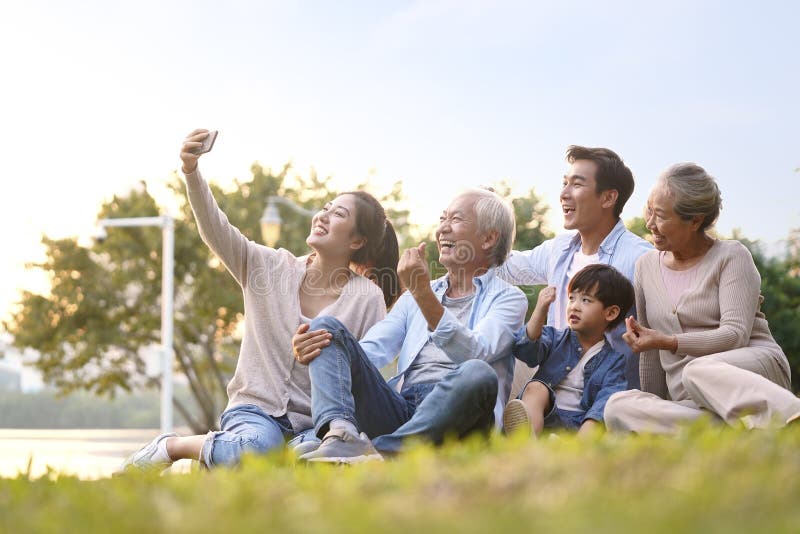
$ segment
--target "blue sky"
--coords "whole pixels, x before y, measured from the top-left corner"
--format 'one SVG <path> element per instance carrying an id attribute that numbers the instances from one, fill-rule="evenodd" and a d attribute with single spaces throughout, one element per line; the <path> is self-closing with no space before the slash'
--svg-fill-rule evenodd
<path id="1" fill-rule="evenodd" d="M 725 200 L 718 230 L 727 234 L 739 227 L 747 238 L 778 241 L 800 225 L 798 204 L 800 95 L 800 3 L 771 1 L 619 2 L 211 2 L 4 1 L 0 6 L 0 147 L 0 176 L 7 190 L 0 220 L 6 252 L 0 258 L 0 316 L 16 298 L 18 288 L 44 289 L 47 279 L 24 268 L 25 262 L 41 259 L 40 235 L 89 235 L 100 202 L 144 179 L 157 196 L 178 163 L 177 153 L 183 136 L 198 125 L 221 131 L 215 150 L 200 162 L 206 176 L 225 184 L 246 177 L 253 160 L 275 168 L 290 160 L 303 175 L 312 166 L 346 188 L 370 176 L 378 193 L 402 179 L 416 223 L 432 223 L 454 189 L 506 179 L 520 193 L 533 186 L 553 208 L 552 230 L 561 230 L 557 199 L 567 144 L 606 146 L 620 153 L 635 173 L 638 186 L 622 218 L 637 216 L 660 170 L 677 161 L 696 161 L 717 177 Z"/>

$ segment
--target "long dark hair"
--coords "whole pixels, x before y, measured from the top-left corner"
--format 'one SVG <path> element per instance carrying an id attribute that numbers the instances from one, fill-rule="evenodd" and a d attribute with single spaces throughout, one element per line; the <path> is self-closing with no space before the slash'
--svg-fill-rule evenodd
<path id="1" fill-rule="evenodd" d="M 344 193 L 355 197 L 357 201 L 355 220 L 355 228 L 357 233 L 366 239 L 366 244 L 354 253 L 350 261 L 358 267 L 357 271 L 377 284 L 382 290 L 387 308 L 393 304 L 399 295 L 399 281 L 396 270 L 399 259 L 399 247 L 397 237 L 391 222 L 387 219 L 385 211 L 381 203 L 370 194 L 363 191 L 353 191 Z"/>

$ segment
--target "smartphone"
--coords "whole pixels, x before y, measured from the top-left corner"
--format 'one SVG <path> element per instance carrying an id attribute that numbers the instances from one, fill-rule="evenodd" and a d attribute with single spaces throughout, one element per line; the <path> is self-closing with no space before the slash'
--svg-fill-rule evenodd
<path id="1" fill-rule="evenodd" d="M 217 130 L 212 130 L 208 132 L 207 137 L 202 141 L 202 145 L 194 150 L 194 154 L 203 154 L 209 152 L 212 148 L 216 139 L 218 132 Z"/>

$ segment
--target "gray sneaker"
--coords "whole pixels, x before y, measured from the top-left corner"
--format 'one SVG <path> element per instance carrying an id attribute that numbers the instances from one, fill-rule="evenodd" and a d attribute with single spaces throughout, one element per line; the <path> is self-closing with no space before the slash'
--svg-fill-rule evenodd
<path id="1" fill-rule="evenodd" d="M 328 432 L 317 449 L 301 456 L 299 459 L 311 462 L 324 462 L 349 464 L 370 461 L 382 461 L 383 457 L 376 451 L 367 435 L 362 432 L 358 437 L 342 429 L 335 429 Z"/>
<path id="2" fill-rule="evenodd" d="M 155 457 L 158 451 L 158 446 L 161 441 L 170 437 L 177 437 L 177 433 L 162 433 L 146 445 L 128 457 L 119 468 L 118 472 L 122 472 L 132 470 L 147 470 L 156 468 L 165 469 L 174 463 L 168 459 L 164 459 Z"/>
<path id="3" fill-rule="evenodd" d="M 320 447 L 321 443 L 320 439 L 316 438 L 306 440 L 301 442 L 297 445 L 291 448 L 298 457 L 299 457 L 316 450 Z"/>
<path id="4" fill-rule="evenodd" d="M 531 424 L 529 415 L 526 407 L 522 401 L 518 399 L 513 399 L 506 404 L 503 413 L 503 427 L 505 434 L 510 435 L 514 434 L 518 429 L 527 429 L 529 434 L 531 431 Z"/>

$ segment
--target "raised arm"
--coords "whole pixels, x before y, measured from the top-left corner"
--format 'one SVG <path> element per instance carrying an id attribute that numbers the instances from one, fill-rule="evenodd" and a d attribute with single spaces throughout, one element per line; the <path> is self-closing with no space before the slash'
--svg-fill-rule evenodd
<path id="1" fill-rule="evenodd" d="M 185 175 L 188 196 L 202 239 L 217 256 L 241 286 L 246 285 L 248 249 L 259 245 L 249 240 L 235 227 L 228 220 L 226 216 L 220 209 L 211 192 L 210 188 L 201 175 L 198 166 L 198 155 L 193 152 L 202 142 L 208 134 L 207 130 L 199 129 L 189 134 L 182 145 L 180 155 L 182 162 L 182 170 Z"/>
<path id="2" fill-rule="evenodd" d="M 525 328 L 518 333 L 512 352 L 516 358 L 532 367 L 539 365 L 548 357 L 552 339 L 552 332 L 547 332 L 551 335 L 542 343 L 540 342 L 550 306 L 555 299 L 557 289 L 551 285 L 540 290 L 534 310 Z"/>
<path id="3" fill-rule="evenodd" d="M 541 336 L 542 329 L 546 322 L 549 308 L 556 298 L 556 288 L 551 285 L 540 290 L 537 299 L 537 303 L 526 326 L 526 334 L 529 340 L 536 340 Z"/>

